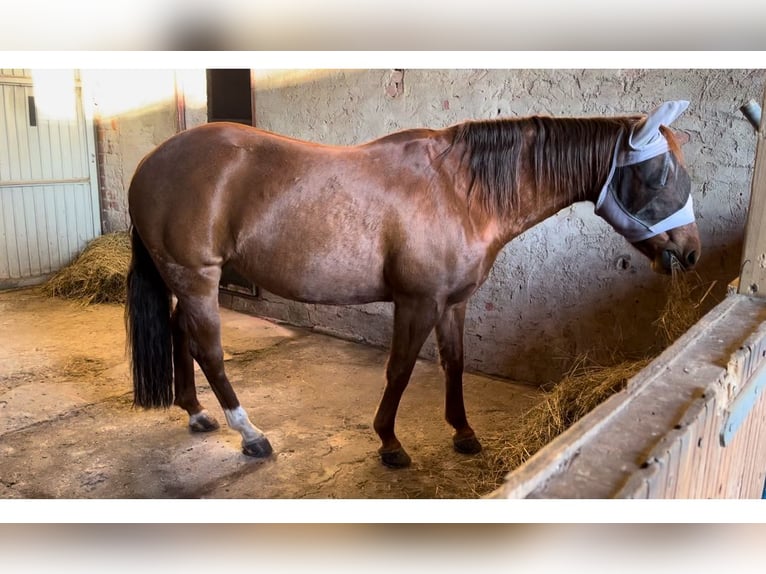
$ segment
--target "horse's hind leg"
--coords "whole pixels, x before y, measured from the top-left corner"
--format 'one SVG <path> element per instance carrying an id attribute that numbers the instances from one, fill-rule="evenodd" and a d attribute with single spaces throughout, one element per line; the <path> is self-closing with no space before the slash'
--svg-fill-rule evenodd
<path id="1" fill-rule="evenodd" d="M 189 278 L 184 283 L 187 287 L 193 285 L 193 292 L 184 294 L 176 293 L 183 312 L 184 329 L 188 336 L 189 353 L 200 366 L 223 409 L 229 426 L 241 433 L 243 453 L 256 457 L 268 457 L 272 452 L 272 448 L 264 433 L 252 424 L 246 412 L 241 406 L 235 393 L 225 373 L 221 340 L 220 319 L 217 299 L 220 268 L 210 268 Z"/>
<path id="2" fill-rule="evenodd" d="M 209 432 L 219 428 L 219 424 L 198 401 L 196 391 L 193 359 L 190 352 L 188 335 L 186 331 L 184 314 L 182 306 L 176 305 L 171 320 L 173 343 L 174 380 L 175 388 L 175 404 L 188 412 L 189 416 L 189 428 L 195 432 Z"/>
<path id="3" fill-rule="evenodd" d="M 456 429 L 453 438 L 453 444 L 456 451 L 468 454 L 474 454 L 481 451 L 481 446 L 467 420 L 463 397 L 463 368 L 464 364 L 463 343 L 463 329 L 465 316 L 466 304 L 462 303 L 447 309 L 436 325 L 436 336 L 439 349 L 440 360 L 445 376 L 445 388 L 446 392 L 445 407 L 445 416 L 448 423 Z"/>
<path id="4" fill-rule="evenodd" d="M 379 452 L 383 464 L 390 467 L 406 467 L 412 461 L 395 435 L 394 429 L 396 413 L 403 393 L 408 383 L 419 352 L 428 335 L 433 328 L 438 315 L 436 302 L 419 299 L 397 300 L 395 304 L 393 337 L 386 372 L 386 385 L 374 421 L 374 427 L 382 442 Z"/>

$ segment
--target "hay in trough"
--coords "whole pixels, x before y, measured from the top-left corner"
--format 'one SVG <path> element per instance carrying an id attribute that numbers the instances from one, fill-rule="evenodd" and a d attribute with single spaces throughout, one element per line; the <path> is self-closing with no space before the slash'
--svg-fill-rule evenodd
<path id="1" fill-rule="evenodd" d="M 486 442 L 492 455 L 487 475 L 483 479 L 487 484 L 487 492 L 499 486 L 506 474 L 519 466 L 586 414 L 613 394 L 625 388 L 628 380 L 647 365 L 651 359 L 625 360 L 612 364 L 599 364 L 586 355 L 580 357 L 561 380 L 550 391 L 545 393 L 541 401 L 521 416 L 502 437 L 492 437 Z"/>
<path id="2" fill-rule="evenodd" d="M 126 279 L 131 259 L 131 247 L 129 234 L 125 232 L 117 232 L 104 235 L 93 240 L 73 262 L 56 273 L 43 287 L 43 291 L 46 295 L 81 301 L 85 305 L 96 303 L 124 303 L 126 299 Z"/>
<path id="3" fill-rule="evenodd" d="M 501 485 L 506 474 L 524 463 L 539 450 L 612 395 L 626 387 L 628 380 L 649 364 L 654 357 L 650 356 L 632 360 L 616 354 L 612 361 L 604 364 L 591 360 L 587 354 L 577 358 L 567 374 L 550 391 L 545 393 L 541 401 L 512 423 L 510 429 L 501 436 L 485 438 L 485 444 L 491 454 L 477 489 L 478 494 L 487 494 Z M 663 349 L 671 344 L 700 319 L 704 309 L 703 304 L 716 282 L 705 284 L 697 274 L 673 270 L 665 304 L 655 324 Z"/>
<path id="4" fill-rule="evenodd" d="M 664 306 L 655 324 L 658 334 L 667 346 L 671 344 L 700 319 L 703 312 L 703 303 L 715 285 L 716 280 L 706 285 L 697 273 L 682 273 L 678 268 L 673 267 L 668 295 Z"/>

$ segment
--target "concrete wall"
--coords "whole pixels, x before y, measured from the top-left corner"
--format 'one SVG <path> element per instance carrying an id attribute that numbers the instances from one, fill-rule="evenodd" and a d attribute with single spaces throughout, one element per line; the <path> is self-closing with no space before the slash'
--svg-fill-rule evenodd
<path id="1" fill-rule="evenodd" d="M 88 70 L 82 72 L 83 86 L 94 107 L 94 119 L 97 141 L 102 223 L 103 232 L 110 232 L 126 229 L 129 224 L 127 205 L 127 190 L 136 167 L 142 158 L 157 145 L 178 131 L 175 89 L 175 72 L 171 70 L 141 71 L 104 71 Z"/>
<path id="2" fill-rule="evenodd" d="M 722 298 L 727 283 L 737 276 L 755 147 L 754 133 L 737 108 L 751 97 L 760 100 L 766 76 L 764 70 L 405 70 L 402 83 L 393 70 L 360 71 L 266 72 L 256 74 L 256 124 L 262 128 L 308 140 L 337 144 L 357 144 L 395 130 L 419 126 L 442 127 L 465 120 L 534 114 L 571 115 L 607 115 L 640 113 L 667 99 L 689 99 L 691 108 L 673 125 L 692 136 L 684 150 L 693 180 L 697 215 L 704 247 L 699 273 L 704 281 L 718 281 L 705 303 L 706 309 Z M 614 350 L 641 354 L 657 345 L 654 323 L 666 298 L 668 279 L 652 273 L 646 260 L 596 215 L 591 204 L 576 204 L 512 241 L 501 253 L 488 280 L 470 302 L 466 327 L 466 368 L 537 383 L 556 380 L 577 353 L 609 356 Z M 391 305 L 381 304 L 337 308 L 292 303 L 266 293 L 258 303 L 239 301 L 232 303 L 295 324 L 311 326 L 378 345 L 387 345 L 391 334 Z M 424 347 L 424 356 L 436 356 L 432 338 Z"/>
<path id="3" fill-rule="evenodd" d="M 764 70 L 404 70 L 403 78 L 392 70 L 334 71 L 326 69 L 256 72 L 256 125 L 266 129 L 304 139 L 337 144 L 357 144 L 399 129 L 422 126 L 441 128 L 464 120 L 535 114 L 570 115 L 630 114 L 645 111 L 666 99 L 689 99 L 691 108 L 673 125 L 692 136 L 684 150 L 693 180 L 697 214 L 704 247 L 699 273 L 704 281 L 718 281 L 705 306 L 709 307 L 722 298 L 726 284 L 738 274 L 743 228 L 749 195 L 755 144 L 753 130 L 737 110 L 749 98 L 760 99 L 766 78 Z M 648 262 L 594 213 L 592 205 L 578 203 L 512 241 L 501 253 L 488 280 L 470 302 L 466 327 L 466 368 L 537 383 L 556 380 L 576 354 L 643 353 L 656 345 L 654 322 L 664 301 L 668 279 L 651 273 Z M 204 71 L 157 72 L 151 77 L 121 71 L 118 77 L 100 77 L 96 100 L 102 107 L 99 137 L 104 161 L 104 230 L 124 228 L 127 224 L 125 201 L 127 186 L 140 157 L 176 130 L 172 80 L 180 83 L 186 96 L 187 128 L 205 121 Z M 227 300 L 227 304 L 299 325 L 310 326 L 377 345 L 387 345 L 391 337 L 391 304 L 331 307 L 293 303 L 264 292 L 261 301 Z M 151 101 L 106 109 L 119 92 L 145 93 L 151 83 L 161 85 Z M 435 357 L 432 338 L 422 354 Z"/>

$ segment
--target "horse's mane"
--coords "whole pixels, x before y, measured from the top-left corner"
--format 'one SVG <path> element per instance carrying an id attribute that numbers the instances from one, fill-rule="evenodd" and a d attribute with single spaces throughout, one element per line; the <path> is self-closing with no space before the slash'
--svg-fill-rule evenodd
<path id="1" fill-rule="evenodd" d="M 535 195 L 542 189 L 548 189 L 556 195 L 566 193 L 572 202 L 585 197 L 603 184 L 608 175 L 615 145 L 620 131 L 628 131 L 637 117 L 593 118 L 556 118 L 541 116 L 531 117 L 467 122 L 453 126 L 454 134 L 452 145 L 465 143 L 463 162 L 467 160 L 470 171 L 468 201 L 479 201 L 485 210 L 492 215 L 506 214 L 519 207 L 520 177 L 523 169 L 529 169 L 535 185 Z"/>

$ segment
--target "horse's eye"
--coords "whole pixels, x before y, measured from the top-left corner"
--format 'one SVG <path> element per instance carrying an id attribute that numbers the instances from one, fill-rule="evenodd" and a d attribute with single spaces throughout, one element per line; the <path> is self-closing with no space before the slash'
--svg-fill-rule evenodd
<path id="1" fill-rule="evenodd" d="M 665 154 L 661 165 L 656 165 L 648 166 L 651 170 L 648 176 L 645 180 L 645 184 L 649 189 L 657 191 L 662 189 L 668 184 L 668 178 L 672 164 L 669 154 Z"/>

